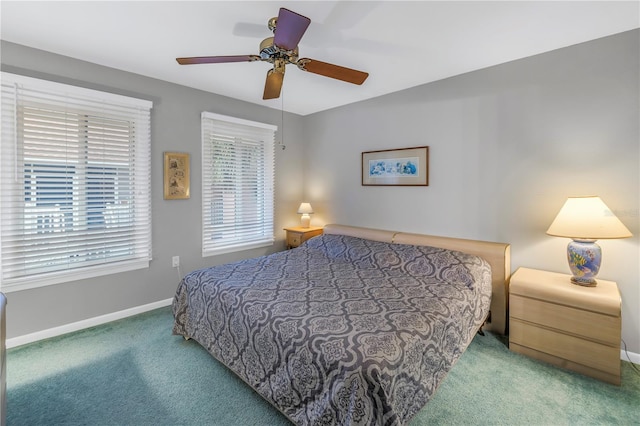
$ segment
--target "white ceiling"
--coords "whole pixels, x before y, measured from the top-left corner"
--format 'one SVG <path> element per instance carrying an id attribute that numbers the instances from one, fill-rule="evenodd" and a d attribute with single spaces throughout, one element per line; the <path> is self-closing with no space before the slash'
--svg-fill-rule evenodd
<path id="1" fill-rule="evenodd" d="M 108 1 L 43 1 L 1 1 L 1 39 L 12 42 L 278 109 L 305 115 L 412 87 L 467 72 L 640 27 L 640 2 L 542 1 L 440 1 L 378 2 L 356 1 Z M 266 25 L 269 18 L 277 15 L 281 6 L 311 18 L 311 24 L 299 45 L 301 56 L 369 72 L 370 76 L 361 87 L 302 71 L 292 65 L 288 65 L 281 99 L 262 101 L 265 76 L 270 65 L 263 62 L 179 66 L 175 57 L 195 56 L 258 54 L 260 40 L 272 35 Z"/>

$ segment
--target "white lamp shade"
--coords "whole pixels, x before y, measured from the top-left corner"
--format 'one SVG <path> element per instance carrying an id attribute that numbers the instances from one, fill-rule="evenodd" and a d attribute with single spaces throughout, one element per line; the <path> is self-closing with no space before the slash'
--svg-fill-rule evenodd
<path id="1" fill-rule="evenodd" d="M 310 204 L 311 203 L 301 203 L 298 209 L 297 213 L 300 214 L 313 214 L 314 212 Z"/>
<path id="2" fill-rule="evenodd" d="M 555 236 L 589 240 L 626 238 L 633 236 L 625 226 L 606 205 L 598 196 L 590 196 L 588 197 L 569 197 L 549 228 L 546 233 Z"/>

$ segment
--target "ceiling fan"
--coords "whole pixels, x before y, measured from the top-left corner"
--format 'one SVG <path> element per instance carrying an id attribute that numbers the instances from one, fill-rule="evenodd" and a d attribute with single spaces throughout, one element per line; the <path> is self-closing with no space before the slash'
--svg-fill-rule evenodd
<path id="1" fill-rule="evenodd" d="M 355 84 L 360 85 L 367 79 L 368 73 L 316 60 L 298 57 L 298 44 L 310 24 L 311 19 L 284 8 L 280 8 L 278 17 L 271 18 L 268 22 L 268 28 L 274 33 L 274 37 L 268 37 L 261 42 L 259 55 L 210 56 L 177 58 L 177 62 L 182 65 L 219 63 L 265 61 L 273 64 L 273 68 L 268 71 L 263 95 L 263 99 L 274 99 L 280 96 L 286 64 L 294 64 L 301 70 Z"/>

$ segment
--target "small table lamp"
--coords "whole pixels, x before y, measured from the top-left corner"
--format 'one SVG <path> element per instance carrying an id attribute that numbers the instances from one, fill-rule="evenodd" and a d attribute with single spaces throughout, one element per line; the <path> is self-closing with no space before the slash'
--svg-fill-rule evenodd
<path id="1" fill-rule="evenodd" d="M 300 204 L 300 205 L 297 212 L 298 214 L 302 214 L 301 221 L 301 226 L 304 228 L 309 228 L 311 219 L 309 215 L 314 213 L 314 212 L 310 204 L 311 203 L 304 203 L 304 202 Z"/>
<path id="2" fill-rule="evenodd" d="M 571 279 L 573 283 L 585 286 L 597 286 L 595 278 L 599 271 L 601 260 L 601 247 L 594 242 L 598 239 L 614 239 L 632 237 L 631 233 L 599 197 L 595 196 L 587 197 L 569 197 L 546 233 L 555 236 L 572 238 L 567 247 L 567 255 L 569 266 L 573 275 Z"/>

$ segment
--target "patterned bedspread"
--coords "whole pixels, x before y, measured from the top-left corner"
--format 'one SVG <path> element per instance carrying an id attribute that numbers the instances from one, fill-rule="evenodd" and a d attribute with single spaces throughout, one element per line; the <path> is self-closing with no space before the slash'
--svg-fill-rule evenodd
<path id="1" fill-rule="evenodd" d="M 173 304 L 175 334 L 192 337 L 297 425 L 358 425 L 362 424 L 405 425 L 430 399 L 441 381 L 469 344 L 488 313 L 491 294 L 490 265 L 479 257 L 438 248 L 391 244 L 338 235 L 324 235 L 310 240 L 298 248 L 262 257 L 195 271 L 187 275 L 179 285 Z"/>

